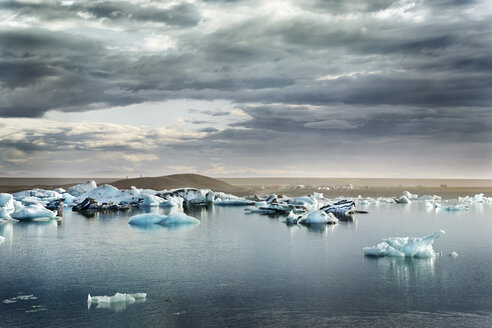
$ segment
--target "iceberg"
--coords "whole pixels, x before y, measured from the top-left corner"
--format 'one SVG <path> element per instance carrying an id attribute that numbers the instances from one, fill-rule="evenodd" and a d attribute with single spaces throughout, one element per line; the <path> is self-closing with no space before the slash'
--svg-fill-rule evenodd
<path id="1" fill-rule="evenodd" d="M 406 204 L 410 203 L 410 199 L 405 195 L 403 195 L 397 198 L 394 198 L 394 201 L 399 204 Z"/>
<path id="2" fill-rule="evenodd" d="M 92 296 L 88 293 L 88 303 L 117 303 L 122 302 L 129 303 L 133 303 L 138 299 L 146 298 L 148 294 L 144 293 L 136 293 L 130 294 L 116 293 L 115 295 L 111 296 Z"/>
<path id="3" fill-rule="evenodd" d="M 354 201 L 348 200 L 340 200 L 338 202 L 321 207 L 320 210 L 322 210 L 327 213 L 331 213 L 335 214 L 340 213 L 338 214 L 343 214 L 354 211 L 355 203 Z"/>
<path id="4" fill-rule="evenodd" d="M 154 224 L 159 224 L 165 226 L 171 226 L 183 224 L 199 224 L 200 222 L 199 220 L 193 217 L 189 216 L 184 213 L 176 213 L 170 214 L 166 216 L 164 215 L 155 214 L 149 213 L 151 214 L 143 214 L 137 215 L 130 217 L 128 223 L 132 225 L 144 226 Z"/>
<path id="5" fill-rule="evenodd" d="M 11 212 L 15 211 L 14 199 L 12 195 L 7 193 L 0 193 L 0 209 L 4 209 L 7 213 L 11 213 Z"/>
<path id="6" fill-rule="evenodd" d="M 97 308 L 107 308 L 112 309 L 116 311 L 120 311 L 125 309 L 127 305 L 132 304 L 138 302 L 145 302 L 147 294 L 145 293 L 124 294 L 120 293 L 116 293 L 115 295 L 111 296 L 94 296 L 88 295 L 87 304 L 90 310 L 92 303 L 97 304 Z"/>
<path id="7" fill-rule="evenodd" d="M 90 180 L 85 183 L 76 185 L 69 188 L 68 187 L 67 193 L 71 195 L 76 197 L 80 196 L 97 188 L 97 184 L 94 180 Z"/>
<path id="8" fill-rule="evenodd" d="M 132 225 L 144 226 L 154 224 L 156 224 L 161 221 L 164 216 L 162 215 L 155 214 L 149 213 L 151 214 L 142 214 L 133 216 L 129 219 L 128 223 Z"/>
<path id="9" fill-rule="evenodd" d="M 0 244 L 2 244 L 5 240 L 6 239 L 2 236 L 0 236 Z"/>
<path id="10" fill-rule="evenodd" d="M 392 257 L 407 257 L 430 258 L 436 257 L 436 254 L 432 246 L 434 240 L 443 235 L 446 231 L 440 230 L 433 234 L 422 238 L 414 237 L 392 237 L 384 239 L 378 245 L 370 247 L 364 247 L 363 249 L 365 256 L 370 256 L 381 257 L 385 256 Z"/>
<path id="11" fill-rule="evenodd" d="M 73 200 L 73 203 L 80 204 L 88 199 L 93 199 L 96 203 L 92 206 L 94 210 L 99 210 L 98 206 L 99 203 L 104 204 L 104 203 L 113 205 L 114 204 L 137 206 L 154 207 L 162 206 L 169 207 L 178 207 L 182 206 L 182 199 L 179 197 L 175 197 L 168 195 L 164 198 L 157 195 L 154 195 L 155 191 L 138 189 L 134 187 L 128 190 L 121 190 L 110 185 L 103 185 L 94 189 L 79 196 Z"/>
<path id="12" fill-rule="evenodd" d="M 313 212 L 309 213 L 298 220 L 299 225 L 300 224 L 335 224 L 339 221 L 338 220 L 332 213 L 326 213 L 326 212 L 322 210 L 318 210 Z"/>
<path id="13" fill-rule="evenodd" d="M 28 220 L 40 218 L 47 218 L 52 219 L 56 217 L 57 213 L 56 211 L 52 211 L 45 208 L 42 205 L 38 204 L 35 204 L 25 207 L 19 211 L 15 212 L 9 215 L 14 219 L 21 220 Z"/>
<path id="14" fill-rule="evenodd" d="M 410 192 L 406 191 L 405 190 L 402 194 L 402 196 L 404 196 L 411 200 L 415 200 L 418 199 L 418 195 L 416 194 L 411 194 Z"/>

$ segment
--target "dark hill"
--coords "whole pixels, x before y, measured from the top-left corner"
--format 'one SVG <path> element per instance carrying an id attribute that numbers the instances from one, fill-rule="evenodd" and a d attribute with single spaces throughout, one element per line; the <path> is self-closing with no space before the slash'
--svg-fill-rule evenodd
<path id="1" fill-rule="evenodd" d="M 110 184 L 120 189 L 128 189 L 132 186 L 139 188 L 151 189 L 155 190 L 172 189 L 188 187 L 199 189 L 210 189 L 217 192 L 219 191 L 236 195 L 248 195 L 248 190 L 244 188 L 234 186 L 223 181 L 205 176 L 194 174 L 176 174 L 157 177 L 148 177 L 125 179 L 112 182 Z"/>

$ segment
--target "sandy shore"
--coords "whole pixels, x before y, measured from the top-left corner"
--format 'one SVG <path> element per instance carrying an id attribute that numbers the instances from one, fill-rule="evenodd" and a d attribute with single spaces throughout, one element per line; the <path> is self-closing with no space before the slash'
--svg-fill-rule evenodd
<path id="1" fill-rule="evenodd" d="M 96 179 L 97 184 L 108 183 L 120 188 L 128 189 L 133 185 L 139 188 L 147 188 L 157 190 L 170 189 L 184 187 L 191 187 L 201 189 L 209 189 L 234 194 L 238 196 L 251 196 L 255 194 L 262 195 L 274 193 L 290 196 L 297 196 L 321 192 L 328 198 L 333 198 L 342 196 L 349 197 L 356 197 L 360 195 L 364 197 L 393 197 L 398 196 L 406 190 L 419 195 L 438 195 L 446 199 L 454 199 L 460 196 L 473 195 L 483 193 L 487 196 L 492 196 L 492 180 L 450 179 L 394 179 L 344 178 L 224 178 L 216 179 L 194 174 L 181 174 L 159 177 L 149 177 L 119 180 L 112 178 Z M 87 181 L 89 178 L 0 178 L 0 192 L 14 192 L 36 188 L 51 189 L 58 187 L 68 188 L 69 186 Z M 327 187 L 331 188 L 329 190 L 323 189 Z"/>

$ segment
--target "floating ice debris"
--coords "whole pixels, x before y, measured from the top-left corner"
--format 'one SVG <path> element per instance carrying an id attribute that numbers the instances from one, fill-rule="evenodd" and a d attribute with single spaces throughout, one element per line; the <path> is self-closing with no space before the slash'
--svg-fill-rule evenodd
<path id="1" fill-rule="evenodd" d="M 424 201 L 432 201 L 441 200 L 441 197 L 436 195 L 431 196 L 429 195 L 425 195 L 421 197 L 420 196 L 419 200 Z"/>
<path id="2" fill-rule="evenodd" d="M 299 219 L 297 223 L 302 224 L 335 224 L 339 221 L 338 220 L 332 213 L 326 213 L 325 211 L 321 210 L 316 210 L 318 211 L 311 212 Z"/>
<path id="3" fill-rule="evenodd" d="M 120 293 L 116 293 L 115 295 L 111 296 L 92 296 L 88 293 L 87 305 L 88 303 L 88 309 L 90 309 L 92 303 L 97 304 L 97 308 L 111 308 L 117 311 L 125 309 L 127 304 L 132 304 L 138 302 L 145 302 L 147 294 L 145 293 L 124 294 Z"/>
<path id="4" fill-rule="evenodd" d="M 133 303 L 138 299 L 146 298 L 148 294 L 144 293 L 136 293 L 130 294 L 116 293 L 115 295 L 111 296 L 92 296 L 88 293 L 88 303 L 117 303 L 121 302 L 128 303 Z"/>
<path id="5" fill-rule="evenodd" d="M 56 211 L 52 211 L 47 209 L 43 206 L 39 204 L 35 204 L 25 207 L 19 211 L 12 213 L 10 216 L 15 219 L 20 220 L 27 220 L 41 218 L 47 218 L 52 219 L 56 217 L 57 213 Z"/>
<path id="6" fill-rule="evenodd" d="M 70 195 L 77 197 L 85 193 L 92 191 L 92 190 L 97 188 L 97 184 L 94 180 L 90 180 L 85 183 L 76 185 L 69 188 L 67 191 Z"/>
<path id="7" fill-rule="evenodd" d="M 336 213 L 344 214 L 353 211 L 355 206 L 355 202 L 350 200 L 342 200 L 332 204 L 330 204 L 322 207 L 319 209 L 327 213 L 331 213 L 338 214 Z"/>
<path id="8" fill-rule="evenodd" d="M 0 209 L 2 209 L 7 213 L 12 213 L 15 209 L 14 200 L 12 195 L 7 193 L 0 193 Z"/>
<path id="9" fill-rule="evenodd" d="M 370 201 L 366 199 L 361 199 L 363 200 L 358 201 L 358 204 L 362 206 L 363 205 L 370 205 Z"/>
<path id="10" fill-rule="evenodd" d="M 290 224 L 297 224 L 298 220 L 303 217 L 302 216 L 302 215 L 295 214 L 292 210 L 287 217 L 285 221 L 285 223 Z"/>
<path id="11" fill-rule="evenodd" d="M 255 205 L 255 201 L 249 200 L 244 198 L 231 195 L 220 192 L 216 193 L 215 192 L 214 200 L 215 201 L 213 201 L 215 205 L 229 205 L 234 206 Z"/>
<path id="12" fill-rule="evenodd" d="M 167 198 L 170 196 L 175 197 L 179 197 L 183 198 L 185 203 L 196 205 L 210 204 L 213 203 L 215 197 L 215 193 L 208 189 L 204 189 L 200 190 L 193 188 L 182 188 L 178 189 L 169 190 L 169 191 L 165 190 L 157 192 L 156 195 L 162 198 Z"/>
<path id="13" fill-rule="evenodd" d="M 61 198 L 61 199 L 54 200 L 45 205 L 45 208 L 49 210 L 56 211 L 58 216 L 62 216 L 63 214 L 63 208 L 65 199 Z"/>
<path id="14" fill-rule="evenodd" d="M 468 205 L 460 204 L 455 204 L 457 205 L 443 206 L 441 208 L 442 210 L 447 211 L 453 212 L 456 211 L 466 211 L 470 208 L 469 207 Z"/>
<path id="15" fill-rule="evenodd" d="M 397 198 L 394 198 L 394 201 L 399 204 L 406 204 L 410 203 L 410 201 L 408 197 L 404 195 L 401 196 Z"/>
<path id="16" fill-rule="evenodd" d="M 0 244 L 2 244 L 5 240 L 6 239 L 2 236 L 0 236 Z"/>
<path id="17" fill-rule="evenodd" d="M 137 215 L 130 217 L 128 223 L 132 225 L 144 226 L 154 224 L 159 224 L 165 226 L 170 226 L 184 224 L 197 224 L 201 222 L 197 219 L 187 215 L 183 213 L 175 213 L 165 216 L 166 215 L 150 214 L 143 214 Z"/>
<path id="18" fill-rule="evenodd" d="M 416 194 L 411 194 L 410 192 L 406 191 L 405 190 L 402 194 L 402 196 L 404 196 L 411 200 L 415 200 L 418 199 L 418 195 Z"/>
<path id="19" fill-rule="evenodd" d="M 409 257 L 432 258 L 437 256 L 432 246 L 434 240 L 438 238 L 445 233 L 442 229 L 433 234 L 422 238 L 412 237 L 392 237 L 384 239 L 376 246 L 363 248 L 364 254 L 367 256 L 374 256 L 379 257 L 383 256 L 398 257 Z"/>
<path id="20" fill-rule="evenodd" d="M 449 255 L 452 257 L 457 257 L 458 255 L 458 253 L 454 251 L 452 251 Z"/>
<path id="21" fill-rule="evenodd" d="M 32 295 L 21 295 L 7 299 L 3 300 L 2 303 L 7 304 L 15 303 L 19 301 L 34 300 L 39 298 L 35 296 L 31 294 Z"/>

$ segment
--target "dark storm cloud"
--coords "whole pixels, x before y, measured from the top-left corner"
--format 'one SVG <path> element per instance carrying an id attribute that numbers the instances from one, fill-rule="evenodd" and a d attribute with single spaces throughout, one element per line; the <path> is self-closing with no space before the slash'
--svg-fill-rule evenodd
<path id="1" fill-rule="evenodd" d="M 217 129 L 212 127 L 208 127 L 206 128 L 201 129 L 198 131 L 202 132 L 209 133 L 214 133 L 220 131 Z"/>
<path id="2" fill-rule="evenodd" d="M 380 105 L 427 108 L 489 107 L 492 96 L 492 77 L 489 51 L 491 46 L 489 16 L 470 19 L 465 14 L 457 15 L 463 8 L 473 9 L 477 2 L 427 1 L 412 3 L 389 1 L 355 1 L 313 1 L 297 3 L 305 12 L 283 19 L 266 16 L 261 13 L 240 18 L 234 16 L 235 1 L 227 4 L 230 19 L 208 29 L 202 28 L 211 19 L 201 20 L 200 4 L 183 3 L 163 9 L 152 3 L 110 2 L 77 2 L 64 6 L 53 2 L 39 3 L 3 2 L 0 7 L 20 20 L 34 18 L 44 21 L 76 21 L 84 29 L 84 20 L 102 19 L 129 33 L 118 37 L 118 31 L 112 31 L 111 37 L 122 43 L 127 35 L 135 37 L 135 22 L 160 23 L 181 28 L 165 34 L 177 41 L 171 51 L 117 50 L 106 39 L 90 33 L 78 35 L 72 30 L 62 32 L 39 28 L 12 28 L 0 31 L 0 117 L 42 117 L 48 110 L 81 111 L 172 99 L 225 99 L 237 103 L 290 104 L 328 106 L 342 104 L 340 111 L 355 105 L 375 108 Z M 227 111 L 199 111 L 212 117 L 229 115 Z M 208 10 L 221 10 L 222 2 L 206 4 Z M 163 31 L 146 24 L 146 32 L 159 33 Z M 339 122 L 343 128 L 351 129 L 359 125 Z M 276 120 L 289 126 L 279 111 Z M 336 120 L 325 119 L 327 126 L 336 124 Z M 86 18 L 79 17 L 80 13 L 90 15 Z M 315 121 L 308 126 L 316 127 Z"/>
<path id="3" fill-rule="evenodd" d="M 70 17 L 74 19 L 81 19 L 80 15 L 87 14 L 89 18 L 99 19 L 103 18 L 112 21 L 128 21 L 147 22 L 164 23 L 168 25 L 179 27 L 188 27 L 196 25 L 200 19 L 200 15 L 197 9 L 193 4 L 187 3 L 176 4 L 166 9 L 161 9 L 155 6 L 142 6 L 131 2 L 119 1 L 75 2 L 69 5 L 62 5 L 58 2 L 27 3 L 16 1 L 7 1 L 0 4 L 0 9 L 10 10 L 19 16 L 38 17 L 45 20 L 62 20 Z"/>

